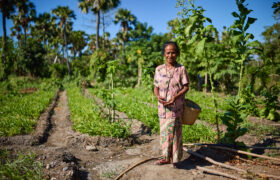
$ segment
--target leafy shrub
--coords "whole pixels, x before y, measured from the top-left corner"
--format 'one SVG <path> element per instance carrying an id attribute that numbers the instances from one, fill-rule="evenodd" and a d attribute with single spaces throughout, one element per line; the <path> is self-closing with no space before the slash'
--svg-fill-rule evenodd
<path id="1" fill-rule="evenodd" d="M 280 110 L 280 104 L 278 100 L 279 89 L 277 89 L 274 85 L 273 87 L 269 89 L 270 90 L 264 89 L 261 93 L 261 95 L 264 96 L 265 100 L 263 101 L 262 102 L 263 107 L 260 112 L 260 116 L 263 117 L 264 117 L 270 120 L 280 120 L 280 116 L 277 110 Z"/>
<path id="2" fill-rule="evenodd" d="M 93 53 L 91 58 L 90 61 L 90 75 L 93 79 L 97 78 L 97 81 L 100 82 L 104 81 L 106 76 L 107 63 L 106 63 L 110 58 L 109 54 L 103 50 L 99 49 L 100 50 L 97 50 Z"/>
<path id="3" fill-rule="evenodd" d="M 247 88 L 242 89 L 241 93 L 240 94 L 240 98 L 239 96 L 238 101 L 241 107 L 242 106 L 241 110 L 243 114 L 251 115 L 256 116 L 258 116 L 257 102 L 256 101 L 255 96 L 252 92 L 252 87 L 250 86 L 245 87 Z"/>
<path id="4" fill-rule="evenodd" d="M 238 97 L 234 97 L 234 98 L 229 100 L 229 105 L 227 110 L 224 114 L 220 116 L 221 119 L 223 124 L 227 126 L 227 131 L 224 136 L 221 140 L 222 143 L 229 144 L 234 144 L 239 143 L 235 140 L 239 137 L 243 135 L 247 132 L 247 128 L 242 128 L 241 125 L 244 121 L 246 118 L 248 114 L 242 113 L 245 112 L 246 112 L 246 106 L 243 106 L 243 104 L 239 102 L 242 100 Z"/>
<path id="5" fill-rule="evenodd" d="M 67 75 L 68 74 L 68 70 L 66 64 L 60 64 L 54 63 L 56 64 L 52 64 L 50 67 L 51 75 L 52 78 L 57 78 L 61 79 Z"/>

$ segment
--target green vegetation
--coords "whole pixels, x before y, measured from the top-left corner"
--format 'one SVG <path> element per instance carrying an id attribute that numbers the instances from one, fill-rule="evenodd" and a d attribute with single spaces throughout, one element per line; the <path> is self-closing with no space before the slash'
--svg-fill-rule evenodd
<path id="1" fill-rule="evenodd" d="M 265 135 L 272 135 L 272 134 L 276 136 L 279 136 L 280 134 L 279 130 L 276 128 L 278 127 L 266 125 L 260 124 L 254 124 L 247 121 L 245 121 L 241 126 L 242 128 L 246 128 L 250 134 L 258 136 L 261 138 Z"/>
<path id="2" fill-rule="evenodd" d="M 155 97 L 152 93 L 146 89 L 140 88 L 118 88 L 120 89 L 115 89 L 114 94 L 115 92 L 115 98 L 109 100 L 105 98 L 104 93 L 107 90 L 101 89 L 88 89 L 92 94 L 102 99 L 105 103 L 110 104 L 115 103 L 116 109 L 127 114 L 129 118 L 134 118 L 139 120 L 152 129 L 152 132 L 159 133 L 159 120 L 157 110 L 154 106 L 150 106 L 154 104 L 146 104 Z M 183 126 L 183 142 L 214 142 L 216 139 L 216 134 L 211 128 L 201 124 L 198 125 L 196 124 L 192 126 Z M 108 90 L 107 93 L 111 93 Z"/>
<path id="3" fill-rule="evenodd" d="M 30 180 L 35 179 L 39 179 L 37 180 L 43 179 L 42 172 L 42 165 L 38 162 L 36 160 L 36 155 L 32 153 L 27 155 L 22 153 L 17 153 L 19 154 L 14 155 L 9 151 L 0 149 L 0 179 L 26 179 Z"/>
<path id="4" fill-rule="evenodd" d="M 90 0 L 79 0 L 78 7 L 85 13 L 92 12 L 96 17 L 96 34 L 88 34 L 84 31 L 73 29 L 76 15 L 68 6 L 56 6 L 49 12 L 36 13 L 36 6 L 29 0 L 2 0 L 0 5 L 3 33 L 0 40 L 0 136 L 10 136 L 31 133 L 36 125 L 39 116 L 49 104 L 57 88 L 63 84 L 67 92 L 74 130 L 87 134 L 123 138 L 130 137 L 130 124 L 115 118 L 115 110 L 126 113 L 129 118 L 138 119 L 150 128 L 153 133 L 159 133 L 159 120 L 157 110 L 157 100 L 153 93 L 153 79 L 156 66 L 164 63 L 161 49 L 164 42 L 173 40 L 179 45 L 180 51 L 177 61 L 186 67 L 190 81 L 190 90 L 185 97 L 201 105 L 202 111 L 199 115 L 200 120 L 216 125 L 218 132 L 214 132 L 211 127 L 206 127 L 203 123 L 190 126 L 183 126 L 183 142 L 209 142 L 233 144 L 243 144 L 237 141 L 238 137 L 248 133 L 262 138 L 268 134 L 279 136 L 279 128 L 251 123 L 247 120 L 248 116 L 255 116 L 277 122 L 280 122 L 280 104 L 279 100 L 280 90 L 280 22 L 280 1 L 271 2 L 275 20 L 273 25 L 265 27 L 262 35 L 265 41 L 261 42 L 255 40 L 250 28 L 258 20 L 250 16 L 254 10 L 248 8 L 246 0 L 235 0 L 236 6 L 232 13 L 234 19 L 229 27 L 223 27 L 223 31 L 218 31 L 222 27 L 215 27 L 212 22 L 215 18 L 205 16 L 206 7 L 196 6 L 195 0 L 175 0 L 174 4 L 178 9 L 178 16 L 168 22 L 169 32 L 162 34 L 153 33 L 153 26 L 141 21 L 128 9 L 116 9 L 115 17 L 110 17 L 112 10 L 119 7 L 121 0 L 100 1 Z M 12 154 L 8 151 L 0 150 L 0 179 L 42 179 L 41 165 L 35 161 L 35 155 Z M 86 88 L 94 95 L 102 99 L 110 113 L 105 114 L 93 99 L 83 96 L 81 87 Z M 113 35 L 106 31 L 108 25 L 113 22 L 120 25 L 117 33 Z M 112 178 L 116 173 L 112 171 L 102 173 L 103 177 Z M 221 123 L 227 127 L 227 131 L 223 135 L 218 131 Z M 13 23 L 11 28 L 6 26 L 7 19 Z"/>
<path id="5" fill-rule="evenodd" d="M 153 132 L 159 132 L 159 125 L 158 120 L 157 109 L 147 106 L 142 103 L 135 101 L 129 98 L 125 95 L 121 93 L 121 91 L 116 90 L 116 95 L 114 101 L 115 101 L 116 109 L 127 114 L 129 118 L 133 118 L 137 119 L 141 121 L 146 125 L 151 128 Z M 102 93 L 104 93 L 104 89 L 90 89 L 88 90 L 94 94 L 92 95 L 95 95 L 100 98 L 103 99 Z M 105 102 L 106 104 L 106 100 L 105 98 Z"/>
<path id="6" fill-rule="evenodd" d="M 217 133 L 213 131 L 214 130 L 210 127 L 206 126 L 202 124 L 195 124 L 191 126 L 185 126 L 184 124 L 182 132 L 183 136 L 183 142 L 207 142 L 212 143 L 216 142 L 217 137 Z"/>
<path id="7" fill-rule="evenodd" d="M 48 106 L 52 98 L 53 98 L 58 87 L 56 86 L 50 87 L 43 82 L 39 85 L 37 81 L 29 83 L 28 84 L 28 80 L 24 79 L 13 79 L 8 82 L 1 82 L 4 84 L 1 90 L 0 103 L 1 108 L 0 111 L 1 114 L 0 119 L 0 136 L 10 136 L 20 134 L 27 134 L 32 132 L 40 115 Z M 32 94 L 25 92 L 26 88 L 33 88 L 37 86 L 38 90 L 32 90 Z M 21 87 L 26 87 L 23 89 L 19 88 Z"/>
<path id="8" fill-rule="evenodd" d="M 75 86 L 69 84 L 66 87 L 68 99 L 68 103 L 71 113 L 71 120 L 73 123 L 73 128 L 77 131 L 88 134 L 93 136 L 96 135 L 126 138 L 129 134 L 129 128 L 124 124 L 119 123 L 115 122 L 111 122 L 107 119 L 101 116 L 101 111 L 95 102 L 91 99 L 84 97 L 81 92 L 81 89 Z"/>
<path id="9" fill-rule="evenodd" d="M 174 4 L 178 9 L 178 17 L 168 22 L 169 32 L 162 34 L 153 33 L 153 27 L 144 22 L 140 22 L 131 10 L 119 8 L 112 21 L 120 25 L 118 33 L 110 37 L 110 33 L 106 32 L 107 16 L 111 10 L 118 7 L 121 1 L 117 0 L 108 1 L 80 0 L 78 6 L 85 13 L 92 12 L 96 17 L 96 34 L 87 34 L 86 32 L 73 30 L 73 25 L 76 15 L 68 6 L 61 6 L 55 7 L 49 12 L 37 14 L 35 5 L 29 0 L 7 0 L 0 3 L 0 7 L 3 18 L 3 36 L 0 40 L 0 103 L 1 107 L 0 136 L 30 133 L 36 124 L 39 115 L 47 105 L 55 90 L 63 82 L 75 81 L 77 88 L 73 85 L 67 87 L 75 129 L 84 133 L 118 137 L 127 137 L 129 133 L 127 125 L 116 122 L 114 109 L 125 112 L 129 117 L 138 119 L 151 128 L 154 133 L 159 131 L 157 112 L 157 101 L 152 91 L 155 68 L 164 62 L 161 52 L 163 43 L 172 39 L 180 46 L 180 55 L 177 60 L 187 68 L 188 73 L 191 84 L 191 89 L 186 96 L 200 105 L 202 110 L 198 118 L 215 125 L 219 129 L 220 122 L 227 126 L 228 131 L 222 140 L 227 143 L 235 143 L 237 138 L 247 132 L 253 132 L 245 125 L 247 116 L 256 116 L 278 122 L 280 118 L 279 92 L 280 56 L 279 46 L 280 42 L 279 7 L 280 1 L 272 3 L 276 22 L 271 26 L 265 27 L 263 34 L 264 42 L 255 41 L 253 34 L 249 33 L 251 26 L 258 20 L 250 16 L 253 12 L 246 4 L 246 0 L 235 0 L 236 8 L 232 13 L 234 20 L 229 27 L 224 27 L 222 33 L 217 30 L 221 28 L 214 27 L 211 17 L 205 17 L 206 7 L 196 6 L 195 1 L 189 0 L 177 0 Z M 184 141 L 214 141 L 212 132 L 202 125 L 184 126 L 184 138 L 189 137 Z M 82 96 L 79 87 L 86 88 L 90 86 L 99 87 L 89 90 L 95 95 L 102 99 L 110 111 L 108 117 L 101 117 L 100 110 L 93 101 Z M 7 34 L 6 19 L 12 20 L 11 34 Z M 32 89 L 33 94 L 23 93 L 27 88 Z M 104 27 L 103 32 L 99 34 L 100 26 Z M 218 141 L 223 134 L 218 133 Z M 200 133 L 195 136 L 191 134 Z"/>

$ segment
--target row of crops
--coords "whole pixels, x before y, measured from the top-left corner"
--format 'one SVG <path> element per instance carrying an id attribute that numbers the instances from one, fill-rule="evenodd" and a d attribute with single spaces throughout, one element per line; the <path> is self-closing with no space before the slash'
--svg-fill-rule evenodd
<path id="1" fill-rule="evenodd" d="M 99 89 L 88 89 L 91 93 L 104 101 L 108 106 L 112 105 L 119 111 L 123 112 L 127 114 L 129 118 L 134 118 L 139 120 L 152 129 L 152 132 L 159 133 L 159 120 L 157 112 L 156 100 L 151 91 L 139 88 L 126 88 L 114 89 L 113 94 L 114 92 L 114 99 L 110 98 L 112 91 L 107 90 L 98 88 Z M 183 126 L 183 142 L 214 142 L 216 134 L 211 128 L 206 126 L 202 124 L 196 124 L 192 126 Z"/>
<path id="2" fill-rule="evenodd" d="M 48 106 L 50 102 L 54 96 L 58 86 L 52 84 L 48 81 L 28 80 L 23 78 L 21 79 L 15 79 L 7 83 L 3 82 L 1 85 L 0 94 L 0 136 L 11 136 L 21 134 L 27 134 L 31 133 L 36 125 L 38 119 L 40 115 Z"/>
<path id="3" fill-rule="evenodd" d="M 2 82 L 0 92 L 1 93 L 0 100 L 1 109 L 0 110 L 1 117 L 0 126 L 0 136 L 10 136 L 22 134 L 28 134 L 32 132 L 40 115 L 49 104 L 60 84 L 47 80 L 32 80 L 24 78 L 15 78 L 8 83 Z M 73 123 L 73 128 L 77 131 L 91 135 L 96 135 L 125 138 L 130 135 L 129 124 L 122 122 L 114 122 L 107 117 L 104 117 L 103 111 L 92 98 L 85 97 L 76 85 L 67 83 L 65 86 L 67 93 L 71 115 L 71 120 Z M 146 125 L 151 128 L 153 133 L 159 133 L 159 127 L 157 109 L 157 101 L 152 92 L 144 88 L 119 88 L 114 90 L 114 99 L 111 98 L 112 93 L 110 90 L 100 89 L 88 89 L 93 95 L 100 98 L 109 106 L 113 106 L 118 110 L 127 114 L 129 118 L 137 119 L 141 121 Z M 209 128 L 203 125 L 196 125 L 192 126 L 185 126 L 183 129 L 184 141 L 200 141 L 207 142 L 214 141 L 215 133 Z M 211 100 L 207 97 L 201 97 L 201 105 L 207 101 L 208 105 L 205 106 L 211 107 Z M 204 113 L 204 111 L 200 114 L 203 117 L 211 116 L 211 113 Z M 191 98 L 198 97 L 199 96 L 197 95 Z"/>
<path id="4" fill-rule="evenodd" d="M 102 110 L 96 103 L 93 99 L 83 96 L 81 89 L 73 85 L 69 85 L 66 87 L 68 99 L 68 105 L 70 109 L 71 113 L 71 120 L 73 123 L 73 128 L 77 131 L 88 134 L 93 136 L 96 135 L 115 137 L 121 137 L 126 138 L 129 134 L 129 128 L 126 124 L 115 122 L 110 122 L 110 120 L 102 115 Z"/>
<path id="5" fill-rule="evenodd" d="M 60 84 L 54 81 L 41 79 L 32 80 L 24 78 L 16 78 L 6 82 L 2 82 L 0 87 L 0 120 L 0 136 L 11 136 L 21 134 L 28 134 L 32 132 L 40 115 L 49 104 Z M 81 88 L 77 87 L 75 83 L 63 83 L 67 92 L 71 114 L 71 119 L 73 122 L 73 128 L 77 131 L 94 136 L 95 135 L 124 138 L 130 136 L 130 124 L 122 121 L 115 121 L 108 117 L 108 114 L 104 116 L 104 110 L 97 105 L 93 98 L 86 97 L 81 93 Z M 159 121 L 157 113 L 157 101 L 153 93 L 150 89 L 142 88 L 116 88 L 112 90 L 101 88 L 92 88 L 88 89 L 91 94 L 103 100 L 107 107 L 126 113 L 129 118 L 133 119 L 137 119 L 149 127 L 154 134 L 159 132 Z M 184 142 L 214 142 L 216 135 L 211 128 L 200 124 L 195 124 L 194 126 L 183 126 L 183 138 Z M 186 97 L 196 102 L 201 106 L 202 110 L 198 118 L 214 125 L 215 114 L 212 96 L 196 91 L 191 91 L 187 93 Z M 227 107 L 227 102 L 223 99 L 229 99 L 216 96 L 218 107 L 218 113 L 223 114 Z M 252 125 L 246 121 L 243 126 L 250 130 Z M 253 131 L 259 131 L 259 128 L 255 130 Z"/>

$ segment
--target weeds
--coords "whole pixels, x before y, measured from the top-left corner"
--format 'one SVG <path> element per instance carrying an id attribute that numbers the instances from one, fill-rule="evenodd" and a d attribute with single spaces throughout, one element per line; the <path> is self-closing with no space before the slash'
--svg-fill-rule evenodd
<path id="1" fill-rule="evenodd" d="M 0 179 L 26 179 L 30 180 L 35 179 L 39 179 L 37 180 L 43 179 L 42 174 L 42 167 L 41 163 L 37 162 L 35 158 L 36 158 L 36 155 L 32 153 L 26 155 L 21 153 L 16 154 L 18 155 L 12 156 L 11 152 L 10 152 L 6 150 L 0 150 Z"/>

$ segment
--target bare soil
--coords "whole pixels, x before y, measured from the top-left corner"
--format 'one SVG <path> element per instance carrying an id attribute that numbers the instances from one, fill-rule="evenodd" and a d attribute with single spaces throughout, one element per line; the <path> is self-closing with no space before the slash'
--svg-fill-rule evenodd
<path id="1" fill-rule="evenodd" d="M 53 101 L 48 109 L 42 114 L 37 127 L 34 134 L 9 138 L 0 138 L 0 148 L 9 150 L 15 153 L 20 151 L 28 153 L 33 152 L 37 153 L 37 158 L 43 165 L 44 178 L 53 180 L 68 179 L 114 179 L 123 171 L 143 159 L 160 156 L 159 135 L 150 135 L 148 130 L 143 130 L 143 126 L 137 125 L 133 131 L 137 135 L 126 139 L 108 138 L 97 136 L 94 137 L 74 131 L 70 119 L 70 112 L 67 103 L 68 103 L 66 91 L 61 91 Z M 180 179 L 227 179 L 225 177 L 204 173 L 195 168 L 199 166 L 220 171 L 240 178 L 249 179 L 260 179 L 264 178 L 253 176 L 252 173 L 244 174 L 240 174 L 235 171 L 215 166 L 188 153 L 184 152 L 182 160 L 176 169 L 170 165 L 154 165 L 154 160 L 146 162 L 134 168 L 124 175 L 119 179 L 159 180 Z M 247 157 L 221 150 L 203 147 L 190 147 L 194 151 L 210 157 L 220 162 L 254 172 L 273 175 L 280 177 L 280 162 L 274 162 L 266 160 L 256 159 L 248 159 Z M 244 140 L 245 144 L 252 145 L 258 144 L 273 145 L 279 145 L 280 141 L 280 137 L 266 136 L 261 142 L 258 138 L 247 136 Z M 258 153 L 262 154 L 267 153 L 273 154 L 280 159 L 279 150 L 266 150 Z"/>

